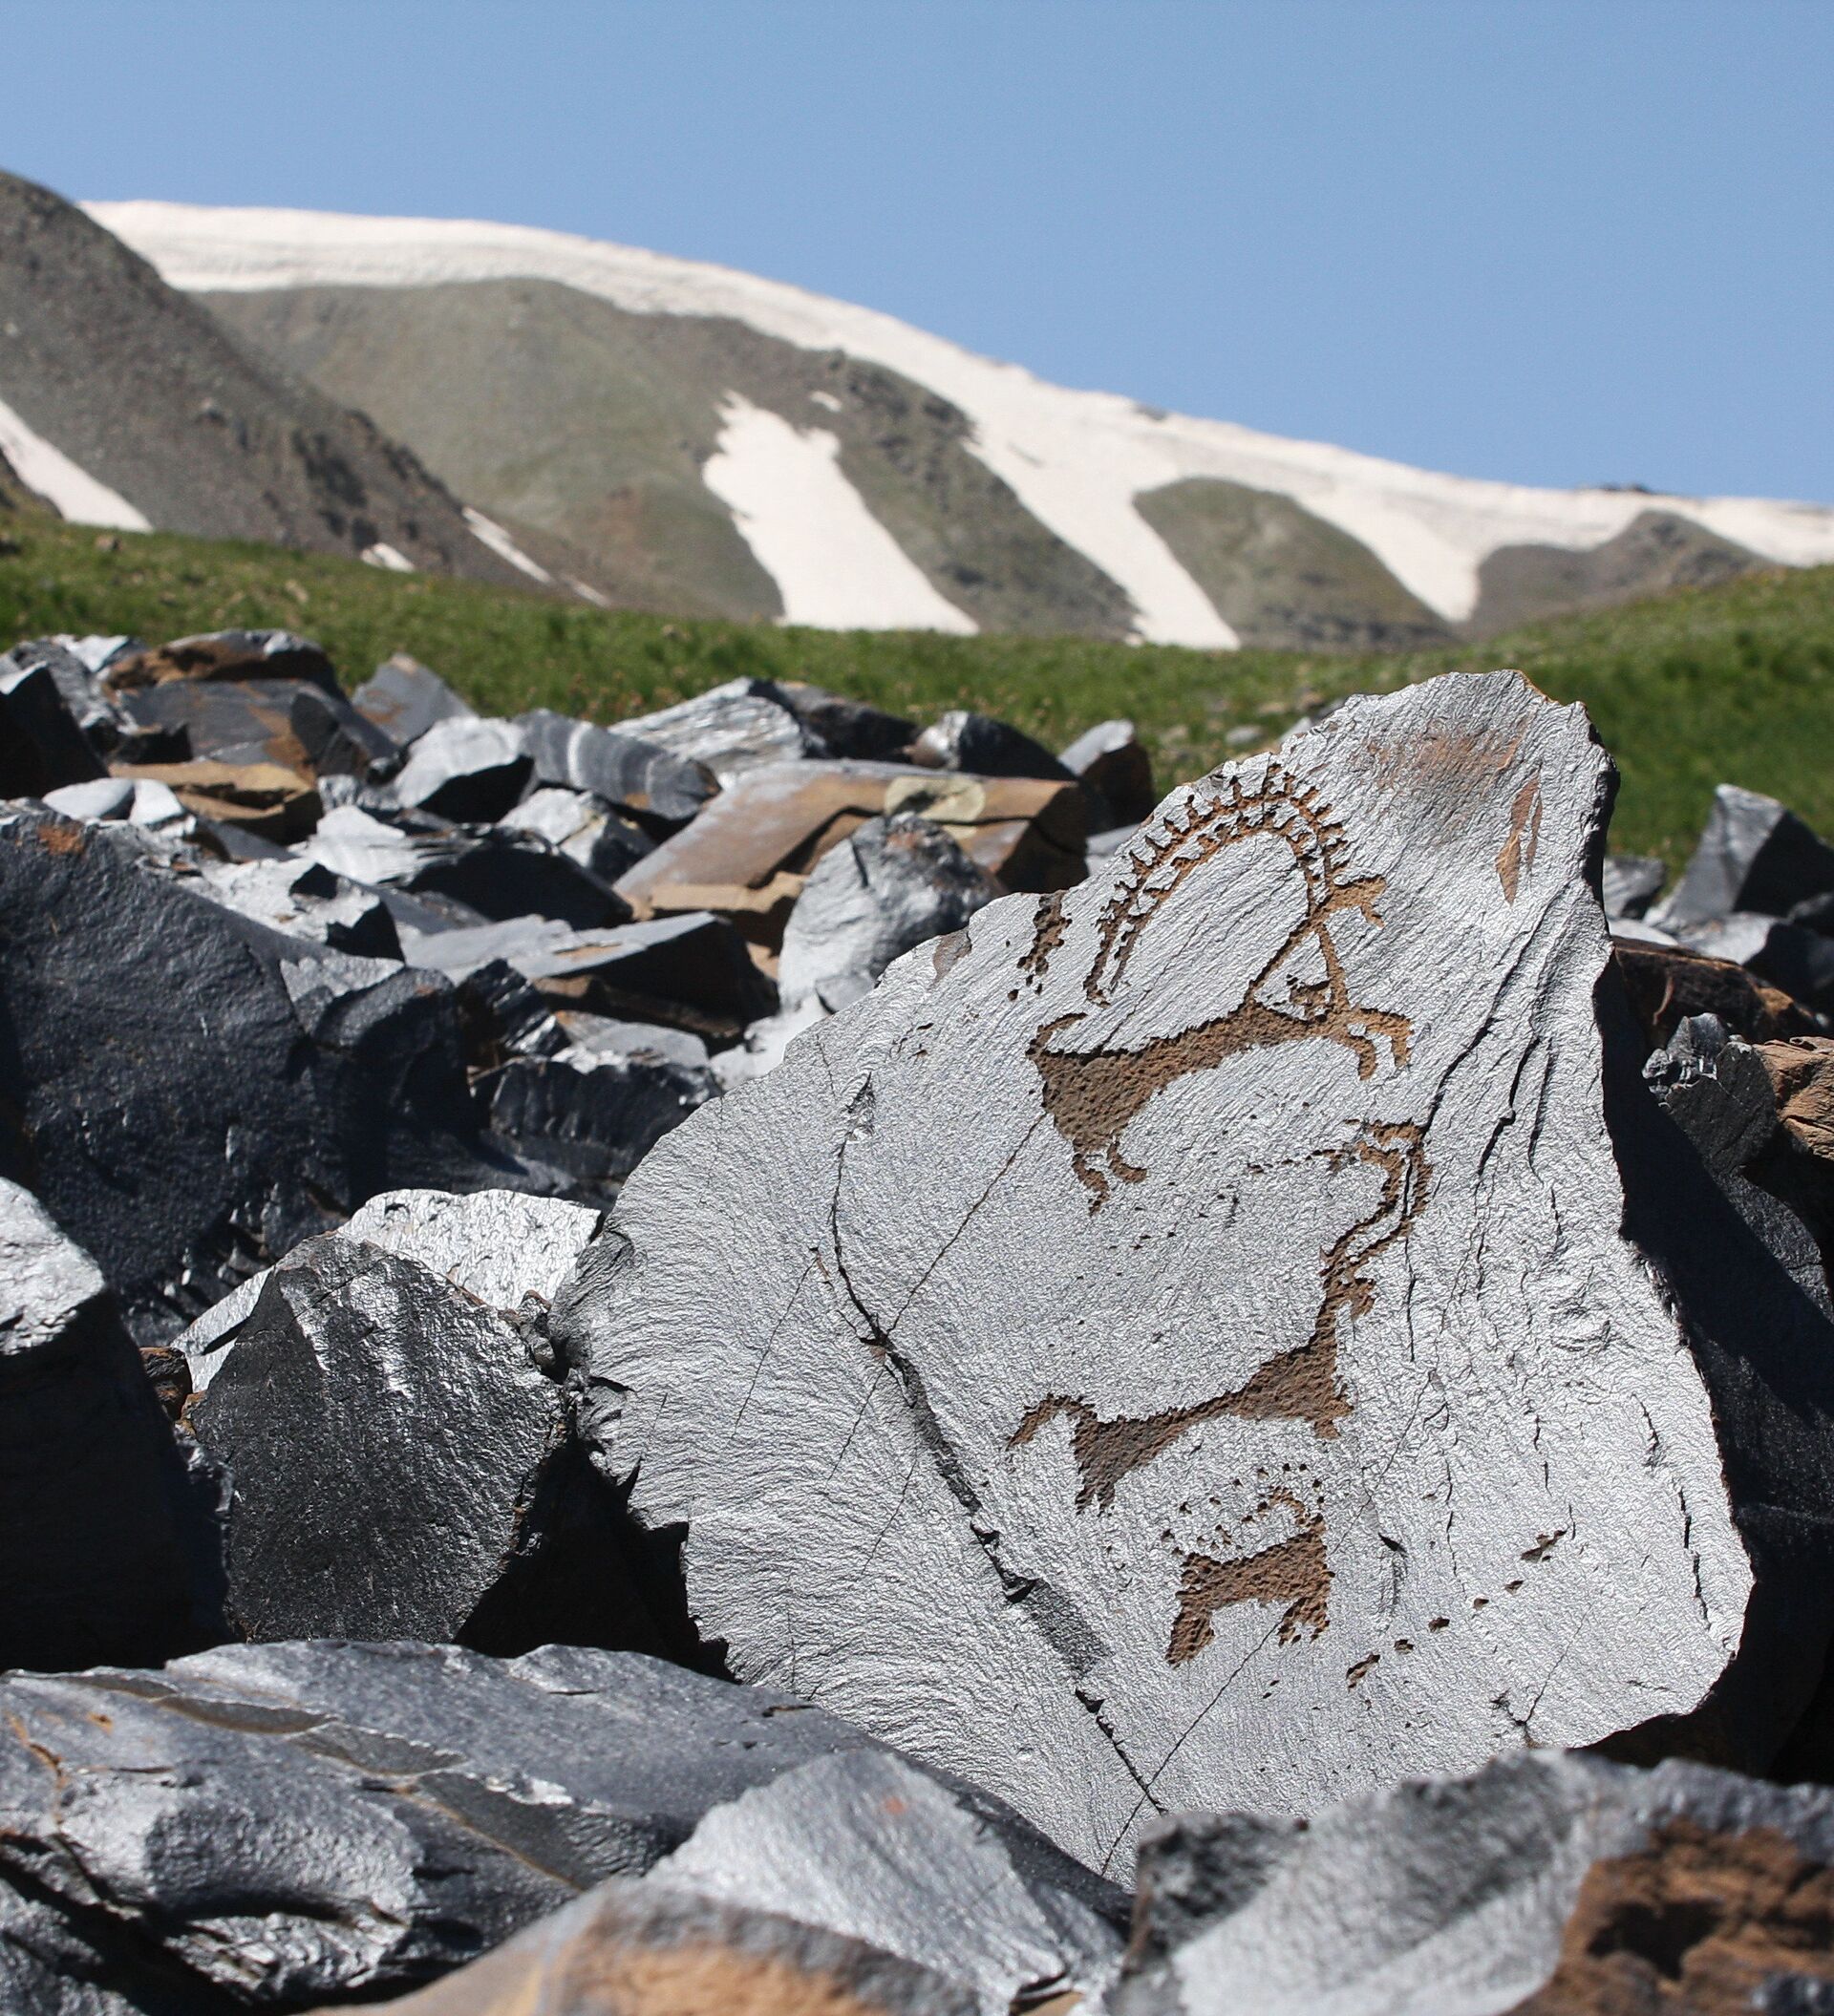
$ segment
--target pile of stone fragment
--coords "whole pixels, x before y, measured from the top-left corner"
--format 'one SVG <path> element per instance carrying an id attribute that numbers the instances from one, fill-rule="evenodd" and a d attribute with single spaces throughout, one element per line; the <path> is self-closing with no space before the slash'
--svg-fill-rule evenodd
<path id="1" fill-rule="evenodd" d="M 1504 672 L 1354 701 L 1154 805 L 1144 755 L 1120 723 L 1056 756 L 978 714 L 917 727 L 804 687 L 747 680 L 609 730 L 544 714 L 480 720 L 425 668 L 395 659 L 346 701 L 322 652 L 286 633 L 233 632 L 164 646 L 63 638 L 0 658 L 0 2009 L 114 2016 L 373 2006 L 483 2016 L 1092 2012 L 1823 2010 L 1834 1998 L 1834 1316 L 1824 1258 L 1834 1241 L 1834 853 L 1783 807 L 1727 787 L 1673 894 L 1649 864 L 1603 855 L 1611 773 L 1584 718 Z"/>

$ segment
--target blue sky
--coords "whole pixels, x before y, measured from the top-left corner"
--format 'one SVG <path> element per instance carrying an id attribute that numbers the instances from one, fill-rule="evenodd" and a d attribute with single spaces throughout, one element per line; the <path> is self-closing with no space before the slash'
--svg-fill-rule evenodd
<path id="1" fill-rule="evenodd" d="M 1659 488 L 1834 499 L 1834 5 L 1791 0 L 0 0 L 8 124 L 0 163 L 71 194 L 475 217 L 552 226 L 736 265 L 879 308 L 1058 380 L 1462 473 L 1532 482 L 1642 481 Z"/>

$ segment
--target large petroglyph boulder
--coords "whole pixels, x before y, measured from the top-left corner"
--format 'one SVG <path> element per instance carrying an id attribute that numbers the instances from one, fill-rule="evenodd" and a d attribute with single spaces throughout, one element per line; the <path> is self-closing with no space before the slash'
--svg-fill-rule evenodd
<path id="1" fill-rule="evenodd" d="M 1199 1804 L 1304 1811 L 1409 1772 L 1466 1768 L 1516 1744 L 1589 1745 L 1628 1731 L 1748 1759 L 1780 1743 L 1814 1687 L 1825 1640 L 1834 1336 L 1732 1211 L 1638 1078 L 1646 1046 L 1610 989 L 1607 928 L 1589 873 L 1609 798 L 1609 767 L 1583 716 L 1503 674 L 1457 676 L 1345 708 L 1284 747 L 1184 788 L 1088 883 L 1055 898 L 1011 897 L 892 966 L 873 995 L 803 1037 L 775 1074 L 694 1116 L 648 1157 L 555 1309 L 554 1332 L 580 1370 L 588 1432 L 650 1524 L 685 1525 L 690 1605 L 742 1676 L 791 1683 L 886 1738 L 989 1785 L 1092 1863 L 1120 1870 L 1154 1811 Z"/>

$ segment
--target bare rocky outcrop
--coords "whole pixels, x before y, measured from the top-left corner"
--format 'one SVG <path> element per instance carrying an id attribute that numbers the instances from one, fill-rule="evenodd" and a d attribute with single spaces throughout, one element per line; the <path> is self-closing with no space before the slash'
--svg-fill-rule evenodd
<path id="1" fill-rule="evenodd" d="M 1500 674 L 1452 677 L 1344 708 L 1282 749 L 1184 788 L 1081 888 L 991 905 L 960 936 L 901 960 L 870 997 L 801 1038 L 774 1075 L 676 1130 L 642 1164 L 554 1315 L 603 1461 L 651 1526 L 682 1527 L 690 1605 L 744 1677 L 795 1683 L 899 1745 L 991 1786 L 1081 1857 L 1118 1871 L 1156 1812 L 1220 1800 L 1304 1813 L 1414 1771 L 1464 1770 L 1519 1744 L 1689 1748 L 1761 1765 L 1813 1693 L 1826 1639 L 1834 1353 L 1827 1326 L 1731 1209 L 1640 1081 L 1644 1044 L 1616 995 L 1595 879 L 1610 772 L 1583 716 Z"/>

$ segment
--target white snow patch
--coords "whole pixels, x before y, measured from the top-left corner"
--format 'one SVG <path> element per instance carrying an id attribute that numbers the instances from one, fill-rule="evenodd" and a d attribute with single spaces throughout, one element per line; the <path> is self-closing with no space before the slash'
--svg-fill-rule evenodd
<path id="1" fill-rule="evenodd" d="M 134 202 L 87 206 L 179 287 L 248 290 L 312 285 L 404 286 L 501 278 L 540 278 L 573 286 L 631 311 L 730 317 L 809 350 L 839 350 L 895 371 L 957 404 L 975 425 L 974 450 L 1037 518 L 1114 579 L 1133 600 L 1142 638 L 1219 647 L 1235 641 L 1205 597 L 1132 505 L 1136 495 L 1184 477 L 1212 477 L 1285 495 L 1364 542 L 1422 602 L 1455 622 L 1473 610 L 1479 563 L 1500 546 L 1531 542 L 1587 549 L 1620 533 L 1644 510 L 1665 511 L 1691 520 L 1777 562 L 1806 564 L 1834 561 L 1834 508 L 1753 499 L 1697 499 L 1597 490 L 1553 491 L 1444 476 L 1319 443 L 1284 439 L 1227 423 L 1151 412 L 1121 396 L 1058 388 L 876 312 L 729 269 L 533 228 L 455 221 L 407 220 Z"/>
<path id="2" fill-rule="evenodd" d="M 824 430 L 800 431 L 776 414 L 730 393 L 722 406 L 722 430 L 702 475 L 708 488 L 731 508 L 738 530 L 780 591 L 784 623 L 839 628 L 925 628 L 972 634 L 976 624 L 941 595 L 869 510 L 839 466 L 840 439 Z"/>
<path id="3" fill-rule="evenodd" d="M 365 563 L 391 571 L 402 573 L 416 572 L 414 562 L 393 545 L 383 541 L 377 541 L 364 550 L 360 557 Z"/>
<path id="4" fill-rule="evenodd" d="M 72 522 L 137 532 L 151 531 L 151 523 L 135 506 L 86 472 L 53 444 L 35 434 L 11 407 L 0 401 L 0 451 L 23 482 L 53 505 L 64 519 Z"/>
<path id="5" fill-rule="evenodd" d="M 580 598 L 600 608 L 608 608 L 612 605 L 609 597 L 589 584 L 569 577 L 565 583 Z"/>
<path id="6" fill-rule="evenodd" d="M 476 537 L 503 560 L 544 584 L 553 584 L 553 576 L 522 551 L 505 530 L 474 507 L 467 505 L 462 508 L 465 520 Z"/>

